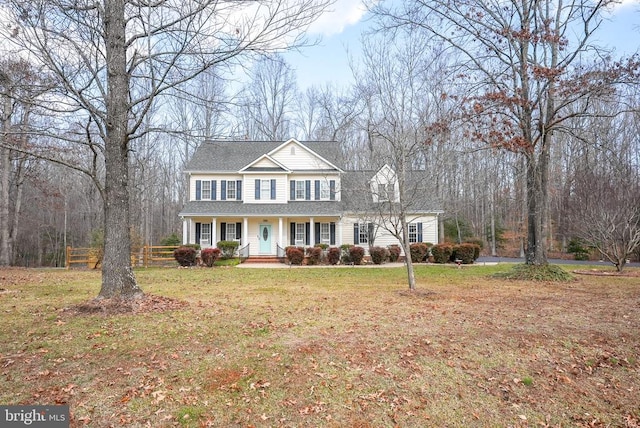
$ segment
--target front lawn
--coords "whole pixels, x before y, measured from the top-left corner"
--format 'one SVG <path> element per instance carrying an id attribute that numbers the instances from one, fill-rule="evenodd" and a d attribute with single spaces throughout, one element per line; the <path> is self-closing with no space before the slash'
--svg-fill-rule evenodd
<path id="1" fill-rule="evenodd" d="M 577 276 L 573 283 L 542 283 L 496 279 L 490 274 L 510 268 L 506 265 L 456 269 L 449 266 L 417 266 L 418 293 L 408 293 L 404 269 L 397 268 L 241 269 L 230 267 L 207 269 L 158 268 L 135 271 L 144 292 L 181 301 L 186 305 L 164 305 L 162 298 L 152 310 L 114 315 L 67 310 L 96 296 L 99 290 L 100 272 L 9 269 L 0 270 L 0 363 L 2 404 L 70 404 L 73 426 L 355 427 L 395 427 L 598 426 L 635 427 L 640 423 L 640 284 L 637 277 Z"/>

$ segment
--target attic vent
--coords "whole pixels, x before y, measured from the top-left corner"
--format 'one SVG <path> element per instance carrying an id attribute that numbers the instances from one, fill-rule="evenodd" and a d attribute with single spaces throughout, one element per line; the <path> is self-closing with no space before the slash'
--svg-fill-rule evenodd
<path id="1" fill-rule="evenodd" d="M 292 146 L 290 150 L 290 154 L 293 155 L 295 155 L 295 146 Z"/>

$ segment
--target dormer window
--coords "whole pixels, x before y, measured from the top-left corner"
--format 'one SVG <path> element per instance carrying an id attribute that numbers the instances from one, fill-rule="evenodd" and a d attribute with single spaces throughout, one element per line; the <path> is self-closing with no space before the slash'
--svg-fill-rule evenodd
<path id="1" fill-rule="evenodd" d="M 379 183 L 377 187 L 378 187 L 378 191 L 377 195 L 380 202 L 394 200 L 394 186 L 392 183 L 388 183 L 384 184 Z"/>

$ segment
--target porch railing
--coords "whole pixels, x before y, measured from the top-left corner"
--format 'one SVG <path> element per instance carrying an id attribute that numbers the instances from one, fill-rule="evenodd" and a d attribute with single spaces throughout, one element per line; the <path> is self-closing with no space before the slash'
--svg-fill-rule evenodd
<path id="1" fill-rule="evenodd" d="M 278 259 L 281 263 L 285 263 L 286 261 L 286 252 L 284 248 L 282 248 L 278 243 L 277 246 L 277 253 L 276 255 Z"/>
<path id="2" fill-rule="evenodd" d="M 241 263 L 242 263 L 247 259 L 249 258 L 250 254 L 250 246 L 248 243 L 247 245 L 239 249 L 238 252 L 239 258 Z"/>

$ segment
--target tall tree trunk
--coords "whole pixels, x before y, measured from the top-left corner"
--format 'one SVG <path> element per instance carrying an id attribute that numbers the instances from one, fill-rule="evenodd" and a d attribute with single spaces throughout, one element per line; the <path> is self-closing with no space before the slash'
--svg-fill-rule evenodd
<path id="1" fill-rule="evenodd" d="M 10 149 L 0 147 L 0 266 L 8 266 L 11 262 L 11 254 L 12 244 L 10 238 L 10 224 L 9 219 L 10 209 L 9 186 L 11 165 L 10 158 Z M 2 105 L 0 129 L 0 140 L 3 144 L 7 142 L 7 137 L 10 126 L 10 121 L 12 105 L 10 97 L 6 94 L 2 94 Z M 4 84 L 8 86 L 11 83 L 7 80 Z"/>
<path id="2" fill-rule="evenodd" d="M 548 193 L 547 188 L 548 182 L 549 154 L 547 136 L 545 136 L 540 144 L 542 146 L 536 160 L 535 152 L 527 157 L 527 220 L 527 241 L 526 256 L 525 263 L 531 265 L 547 265 L 546 222 L 545 209 L 548 204 Z"/>
<path id="3" fill-rule="evenodd" d="M 406 220 L 406 216 L 403 215 L 401 218 L 402 232 L 402 243 L 404 248 L 409 288 L 410 291 L 415 291 L 416 287 L 416 282 L 414 269 L 412 259 L 411 261 L 410 245 L 408 233 L 408 224 Z"/>
<path id="4" fill-rule="evenodd" d="M 130 255 L 131 251 L 129 191 L 128 183 L 129 143 L 128 121 L 129 79 L 126 68 L 125 23 L 125 0 L 104 0 L 104 29 L 106 45 L 107 80 L 105 162 L 105 207 L 104 254 L 102 268 L 102 285 L 99 296 L 103 298 L 118 297 L 127 299 L 143 293 L 137 284 L 131 265 Z"/>

